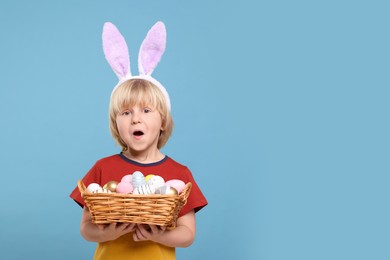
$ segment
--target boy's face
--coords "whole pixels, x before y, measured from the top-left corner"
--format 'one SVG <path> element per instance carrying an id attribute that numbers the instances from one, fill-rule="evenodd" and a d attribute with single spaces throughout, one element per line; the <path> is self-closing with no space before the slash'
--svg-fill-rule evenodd
<path id="1" fill-rule="evenodd" d="M 118 114 L 116 118 L 116 122 L 121 139 L 126 143 L 130 151 L 136 152 L 138 154 L 142 154 L 146 155 L 154 152 L 158 150 L 157 146 L 160 133 L 162 129 L 162 121 L 160 113 L 156 109 L 146 106 L 137 105 L 129 108 L 123 108 Z"/>

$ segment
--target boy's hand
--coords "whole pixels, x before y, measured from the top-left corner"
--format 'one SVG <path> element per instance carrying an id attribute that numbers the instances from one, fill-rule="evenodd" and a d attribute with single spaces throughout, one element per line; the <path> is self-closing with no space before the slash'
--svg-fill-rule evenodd
<path id="1" fill-rule="evenodd" d="M 165 232 L 166 228 L 167 227 L 154 225 L 137 224 L 134 232 L 133 237 L 134 241 L 140 241 L 151 240 L 153 241 L 158 237 Z"/>
<path id="2" fill-rule="evenodd" d="M 97 225 L 97 226 L 100 231 L 104 233 L 101 235 L 108 239 L 109 240 L 114 240 L 125 234 L 129 233 L 134 231 L 136 227 L 136 223 L 109 223 L 111 224 L 107 224 L 101 225 L 103 224 Z"/>

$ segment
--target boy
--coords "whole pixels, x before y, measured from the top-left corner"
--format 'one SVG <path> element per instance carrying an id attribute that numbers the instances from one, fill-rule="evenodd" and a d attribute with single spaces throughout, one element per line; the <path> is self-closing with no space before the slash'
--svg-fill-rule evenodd
<path id="1" fill-rule="evenodd" d="M 129 76 L 130 63 L 128 56 L 124 40 L 114 25 L 106 23 L 103 35 L 104 46 L 106 57 L 111 66 L 120 78 L 120 82 L 114 89 L 111 96 L 109 109 L 111 134 L 115 140 L 122 148 L 122 152 L 99 160 L 83 178 L 83 183 L 87 185 L 93 182 L 103 185 L 109 181 L 120 181 L 123 176 L 140 170 L 144 175 L 153 174 L 159 175 L 166 180 L 173 179 L 180 179 L 185 183 L 192 182 L 192 188 L 186 204 L 178 215 L 176 228 L 172 230 L 167 230 L 163 227 L 154 225 L 143 225 L 132 223 L 113 223 L 105 225 L 96 225 L 91 222 L 91 216 L 77 188 L 69 195 L 83 208 L 80 229 L 82 235 L 86 240 L 98 243 L 94 259 L 113 259 L 117 260 L 126 259 L 175 259 L 175 247 L 189 247 L 195 239 L 196 227 L 195 212 L 207 205 L 207 201 L 200 190 L 188 168 L 178 163 L 160 151 L 169 138 L 173 127 L 173 122 L 170 111 L 170 102 L 169 97 L 164 87 L 150 75 L 159 61 L 165 49 L 165 26 L 159 21 L 149 32 L 141 47 L 139 60 L 140 76 Z M 157 56 L 153 60 L 153 54 Z"/>

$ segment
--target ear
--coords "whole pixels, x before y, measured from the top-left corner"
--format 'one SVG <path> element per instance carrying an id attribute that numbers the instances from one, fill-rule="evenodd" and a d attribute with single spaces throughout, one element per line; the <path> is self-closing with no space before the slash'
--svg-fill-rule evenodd
<path id="1" fill-rule="evenodd" d="M 124 38 L 116 27 L 111 22 L 105 22 L 103 29 L 102 37 L 103 43 L 103 48 L 105 56 L 109 64 L 119 79 L 121 79 L 127 76 L 131 76 L 130 67 L 130 61 L 127 44 Z"/>
<path id="2" fill-rule="evenodd" d="M 165 50 L 166 44 L 166 31 L 164 23 L 159 21 L 150 29 L 141 46 L 138 59 L 138 67 L 140 75 L 151 75 L 155 68 L 159 62 Z"/>

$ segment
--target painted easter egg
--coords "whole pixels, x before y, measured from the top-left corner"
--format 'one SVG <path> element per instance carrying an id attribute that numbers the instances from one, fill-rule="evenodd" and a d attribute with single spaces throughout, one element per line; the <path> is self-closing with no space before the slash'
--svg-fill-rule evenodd
<path id="1" fill-rule="evenodd" d="M 117 184 L 116 191 L 117 193 L 126 194 L 132 193 L 134 189 L 131 183 L 127 182 L 121 182 Z"/>
<path id="2" fill-rule="evenodd" d="M 100 187 L 100 188 L 92 192 L 95 193 L 113 193 L 108 189 L 107 189 Z"/>
<path id="3" fill-rule="evenodd" d="M 106 183 L 103 187 L 105 189 L 107 189 L 111 191 L 111 192 L 115 192 L 116 190 L 116 189 L 118 182 L 116 181 L 110 181 Z"/>
<path id="4" fill-rule="evenodd" d="M 178 193 L 178 192 L 175 188 L 170 186 L 169 186 L 166 185 L 162 186 L 156 189 L 155 194 L 170 195 L 177 195 Z"/>
<path id="5" fill-rule="evenodd" d="M 102 188 L 99 184 L 95 183 L 90 183 L 92 184 L 89 184 L 86 190 L 86 192 L 93 193 L 94 191 Z"/>
<path id="6" fill-rule="evenodd" d="M 177 193 L 181 193 L 184 189 L 185 187 L 185 183 L 182 181 L 177 179 L 173 179 L 168 181 L 165 183 L 165 185 L 173 187 L 179 192 Z"/>
<path id="7" fill-rule="evenodd" d="M 145 176 L 145 181 L 148 182 L 150 178 L 151 178 L 156 175 L 152 174 L 147 174 L 149 175 Z"/>
<path id="8" fill-rule="evenodd" d="M 139 171 L 135 171 L 132 175 L 132 184 L 134 188 L 139 187 L 137 186 L 145 185 L 146 183 L 144 175 Z"/>
<path id="9" fill-rule="evenodd" d="M 154 186 L 155 190 L 156 189 L 164 185 L 165 183 L 164 179 L 160 176 L 154 175 L 156 176 L 152 176 L 147 182 L 147 184 Z"/>
<path id="10" fill-rule="evenodd" d="M 133 194 L 141 194 L 145 195 L 150 194 L 154 194 L 155 191 L 154 186 L 153 186 L 146 184 L 145 185 L 141 185 L 137 187 L 133 190 Z"/>
<path id="11" fill-rule="evenodd" d="M 132 174 L 128 174 L 124 176 L 123 176 L 121 180 L 121 182 L 127 182 L 132 183 Z"/>

